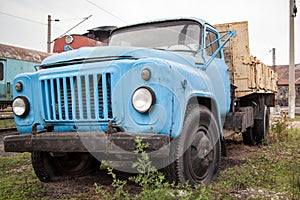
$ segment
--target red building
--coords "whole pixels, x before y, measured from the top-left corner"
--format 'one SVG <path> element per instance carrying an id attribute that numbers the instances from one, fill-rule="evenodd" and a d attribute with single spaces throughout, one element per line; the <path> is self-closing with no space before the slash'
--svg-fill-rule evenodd
<path id="1" fill-rule="evenodd" d="M 277 100 L 277 104 L 281 106 L 288 106 L 289 86 L 289 65 L 275 65 L 277 66 L 273 67 L 278 74 L 278 87 Z M 295 92 L 296 100 L 296 106 L 299 107 L 300 107 L 300 64 L 296 64 L 295 67 L 295 84 L 296 94 Z"/>

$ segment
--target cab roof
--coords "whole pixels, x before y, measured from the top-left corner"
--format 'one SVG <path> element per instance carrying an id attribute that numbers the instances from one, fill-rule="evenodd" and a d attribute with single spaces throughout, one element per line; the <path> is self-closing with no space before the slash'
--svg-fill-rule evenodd
<path id="1" fill-rule="evenodd" d="M 117 31 L 120 30 L 125 29 L 131 27 L 139 26 L 143 25 L 147 25 L 156 23 L 163 22 L 182 20 L 193 21 L 198 23 L 202 25 L 203 26 L 208 25 L 212 27 L 214 27 L 207 22 L 201 19 L 193 17 L 181 17 L 179 18 L 169 18 L 153 20 L 140 23 L 130 24 L 132 25 L 126 25 L 113 30 L 112 33 L 112 34 Z"/>

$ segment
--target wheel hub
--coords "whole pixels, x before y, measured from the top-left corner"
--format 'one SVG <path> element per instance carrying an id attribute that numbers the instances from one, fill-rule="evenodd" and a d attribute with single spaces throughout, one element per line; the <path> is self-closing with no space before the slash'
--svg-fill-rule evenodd
<path id="1" fill-rule="evenodd" d="M 207 175 L 210 165 L 213 161 L 213 146 L 204 131 L 198 131 L 191 145 L 191 166 L 192 174 L 197 177 L 201 179 Z"/>

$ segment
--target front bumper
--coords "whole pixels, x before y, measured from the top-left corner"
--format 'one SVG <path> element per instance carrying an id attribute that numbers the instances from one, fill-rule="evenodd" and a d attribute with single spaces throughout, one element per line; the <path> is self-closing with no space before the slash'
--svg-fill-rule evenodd
<path id="1" fill-rule="evenodd" d="M 79 152 L 100 153 L 104 155 L 119 157 L 123 155 L 134 155 L 133 152 L 136 148 L 136 143 L 135 139 L 138 137 L 145 143 L 150 144 L 146 151 L 151 153 L 155 157 L 165 157 L 169 156 L 169 148 L 170 140 L 169 136 L 156 134 L 136 133 L 130 133 L 120 132 L 111 134 L 107 134 L 104 132 L 85 132 L 81 133 L 67 132 L 50 132 L 48 133 L 43 133 L 34 135 L 32 134 L 12 135 L 4 138 L 4 148 L 6 152 L 28 152 L 39 151 L 59 153 L 66 152 Z"/>

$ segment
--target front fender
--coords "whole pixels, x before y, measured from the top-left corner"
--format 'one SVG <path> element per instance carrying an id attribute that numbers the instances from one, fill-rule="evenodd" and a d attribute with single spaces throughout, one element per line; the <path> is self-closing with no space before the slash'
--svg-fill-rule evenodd
<path id="1" fill-rule="evenodd" d="M 223 83 L 215 80 L 223 80 L 217 76 L 221 74 L 216 73 L 212 79 L 212 73 L 207 71 L 196 68 L 174 65 L 174 72 L 180 81 L 180 85 L 173 89 L 176 91 L 175 95 L 179 100 L 179 105 L 175 105 L 174 108 L 179 107 L 181 108 L 180 121 L 176 121 L 179 125 L 178 130 L 182 129 L 184 121 L 184 116 L 189 105 L 192 104 L 201 104 L 208 107 L 214 115 L 219 125 L 220 135 L 222 135 L 222 117 L 225 116 L 228 109 L 227 102 L 227 92 L 222 89 L 223 85 L 217 85 Z M 175 131 L 173 137 L 177 137 L 180 133 Z M 225 98 L 219 98 L 220 96 Z M 221 105 L 224 107 L 221 109 Z"/>
<path id="2" fill-rule="evenodd" d="M 19 117 L 15 115 L 14 114 L 14 119 L 18 129 L 19 133 L 26 133 L 31 132 L 31 126 L 35 123 L 42 123 L 41 118 L 40 108 L 40 104 L 36 103 L 40 101 L 40 95 L 39 90 L 40 92 L 39 84 L 31 84 L 34 83 L 38 83 L 38 78 L 37 73 L 23 73 L 25 74 L 17 75 L 13 81 L 13 85 L 14 87 L 18 81 L 22 84 L 22 90 L 18 91 L 13 87 L 13 97 L 15 98 L 21 96 L 25 97 L 29 101 L 30 107 L 30 109 L 28 115 L 24 117 Z"/>
<path id="3" fill-rule="evenodd" d="M 173 131 L 174 117 L 174 110 L 173 108 L 176 101 L 174 89 L 174 83 L 179 81 L 175 81 L 172 75 L 174 70 L 164 61 L 156 59 L 143 59 L 136 62 L 132 68 L 122 75 L 115 85 L 113 93 L 113 109 L 118 113 L 114 113 L 115 117 L 115 121 L 118 126 L 123 127 L 125 131 L 132 132 L 144 132 L 164 134 L 169 134 Z M 132 101 L 132 96 L 135 90 L 141 87 L 146 87 L 144 86 L 151 88 L 155 95 L 156 100 L 155 104 L 148 113 L 139 113 L 133 108 Z M 151 71 L 151 76 L 150 80 L 142 80 L 141 74 L 144 69 L 147 69 Z"/>

